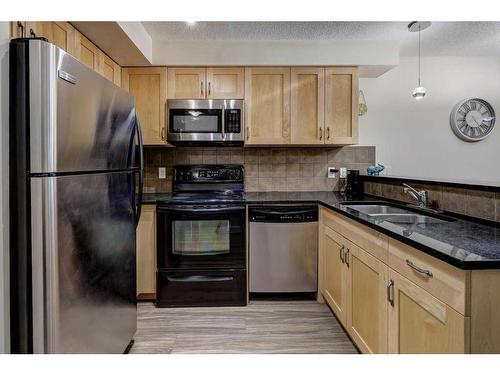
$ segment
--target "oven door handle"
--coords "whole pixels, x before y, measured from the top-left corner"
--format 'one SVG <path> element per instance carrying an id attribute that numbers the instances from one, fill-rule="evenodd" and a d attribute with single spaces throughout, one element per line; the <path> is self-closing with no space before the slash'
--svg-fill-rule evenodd
<path id="1" fill-rule="evenodd" d="M 167 280 L 171 282 L 215 282 L 232 281 L 234 277 L 230 276 L 203 276 L 197 275 L 195 276 L 169 276 L 168 275 Z"/>
<path id="2" fill-rule="evenodd" d="M 241 211 L 245 210 L 245 206 L 227 206 L 229 207 L 208 208 L 174 207 L 158 207 L 158 212 L 179 212 L 200 213 L 219 213 L 228 212 Z"/>

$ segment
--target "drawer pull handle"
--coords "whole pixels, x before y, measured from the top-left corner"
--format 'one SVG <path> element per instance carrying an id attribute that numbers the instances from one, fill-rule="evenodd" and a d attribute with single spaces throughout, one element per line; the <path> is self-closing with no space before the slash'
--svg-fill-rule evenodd
<path id="1" fill-rule="evenodd" d="M 323 130 L 321 126 L 319 129 L 319 139 L 322 140 L 323 138 Z"/>
<path id="2" fill-rule="evenodd" d="M 391 279 L 387 287 L 387 298 L 391 306 L 394 306 L 394 281 Z"/>
<path id="3" fill-rule="evenodd" d="M 342 245 L 339 250 L 339 252 L 340 258 L 343 264 L 345 264 L 344 255 L 344 250 L 345 246 L 343 245 Z"/>
<path id="4" fill-rule="evenodd" d="M 351 249 L 347 248 L 347 253 L 345 255 L 345 262 L 348 268 L 350 267 L 349 254 L 350 256 L 350 250 Z"/>
<path id="5" fill-rule="evenodd" d="M 409 267 L 413 269 L 419 273 L 424 275 L 427 277 L 433 277 L 433 276 L 432 272 L 419 267 L 409 260 L 407 258 L 406 263 Z"/>
<path id="6" fill-rule="evenodd" d="M 171 282 L 215 282 L 232 281 L 234 277 L 226 276 L 173 276 L 169 276 L 168 275 L 167 280 Z"/>

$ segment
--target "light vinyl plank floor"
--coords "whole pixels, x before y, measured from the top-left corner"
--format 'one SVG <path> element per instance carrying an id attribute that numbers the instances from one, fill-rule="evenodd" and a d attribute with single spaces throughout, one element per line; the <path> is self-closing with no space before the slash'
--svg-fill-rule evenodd
<path id="1" fill-rule="evenodd" d="M 135 343 L 129 353 L 170 353 L 174 354 L 189 353 L 197 354 L 218 353 L 238 353 L 242 354 L 273 353 L 349 354 L 358 352 L 334 316 L 325 304 L 320 304 L 314 301 L 253 301 L 245 307 L 169 308 L 155 308 L 153 303 L 139 303 L 137 329 L 134 339 Z"/>

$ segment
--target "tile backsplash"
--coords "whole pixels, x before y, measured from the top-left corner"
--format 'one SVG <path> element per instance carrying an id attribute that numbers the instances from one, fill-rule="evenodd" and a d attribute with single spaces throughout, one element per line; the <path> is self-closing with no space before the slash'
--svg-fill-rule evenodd
<path id="1" fill-rule="evenodd" d="M 327 166 L 333 166 L 337 168 L 343 167 L 365 171 L 367 167 L 375 163 L 375 146 L 355 146 L 336 148 L 272 148 L 268 147 L 246 148 L 213 147 L 207 148 L 159 148 L 151 147 L 145 149 L 145 193 L 171 192 L 172 184 L 173 166 L 183 164 L 243 164 L 245 169 L 245 190 L 249 192 L 272 191 L 324 191 L 339 190 L 338 178 L 332 179 L 327 179 Z M 158 167 L 166 167 L 166 179 L 158 179 Z"/>
<path id="2" fill-rule="evenodd" d="M 490 191 L 486 191 L 478 187 L 478 189 L 452 186 L 448 186 L 445 184 L 427 184 L 423 181 L 420 183 L 410 183 L 411 186 L 418 190 L 426 190 L 428 193 L 428 204 L 434 208 L 454 213 L 500 222 L 500 192 Z M 403 192 L 402 182 L 398 181 L 392 181 L 388 179 L 387 181 L 364 181 L 364 190 L 366 194 L 387 198 L 407 203 L 415 203 L 415 200 Z"/>

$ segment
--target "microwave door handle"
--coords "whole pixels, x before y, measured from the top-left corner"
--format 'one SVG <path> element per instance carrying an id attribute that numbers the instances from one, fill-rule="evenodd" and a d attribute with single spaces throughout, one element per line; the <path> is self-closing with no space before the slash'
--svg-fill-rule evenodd
<path id="1" fill-rule="evenodd" d="M 221 108 L 222 126 L 222 140 L 225 140 L 225 113 L 226 115 L 225 106 L 226 108 L 225 101 Z"/>

